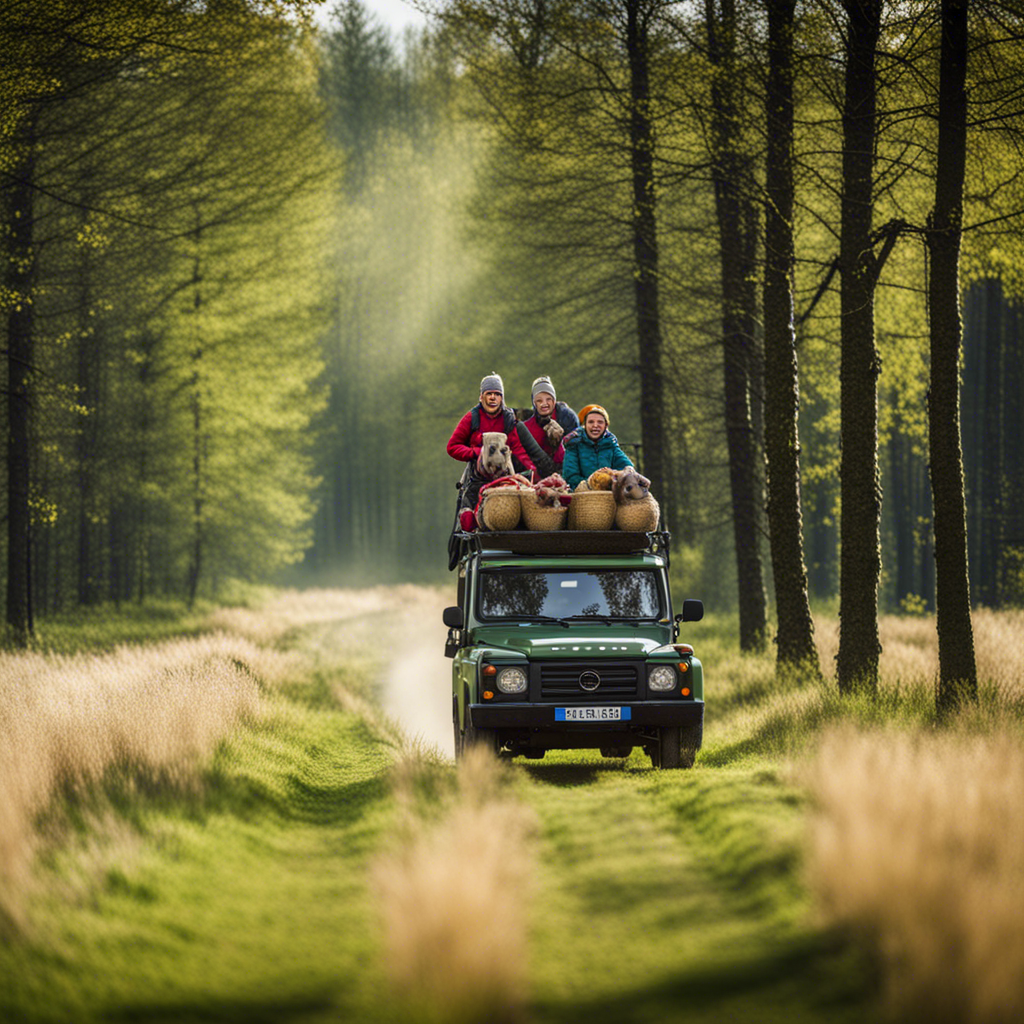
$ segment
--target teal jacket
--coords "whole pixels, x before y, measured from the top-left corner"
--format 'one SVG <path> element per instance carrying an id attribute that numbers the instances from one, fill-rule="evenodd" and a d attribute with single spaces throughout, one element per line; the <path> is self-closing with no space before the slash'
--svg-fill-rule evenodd
<path id="1" fill-rule="evenodd" d="M 598 469 L 606 467 L 613 469 L 622 469 L 634 465 L 621 449 L 615 436 L 608 430 L 596 441 L 592 441 L 581 428 L 576 434 L 565 443 L 565 453 L 562 468 L 562 475 L 572 489 Z"/>

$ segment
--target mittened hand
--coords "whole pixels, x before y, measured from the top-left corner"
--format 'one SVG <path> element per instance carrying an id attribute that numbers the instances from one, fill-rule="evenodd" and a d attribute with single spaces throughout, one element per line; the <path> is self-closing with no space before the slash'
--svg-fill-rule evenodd
<path id="1" fill-rule="evenodd" d="M 556 420 L 551 419 L 543 428 L 549 442 L 552 447 L 556 447 L 562 439 L 564 431 L 561 425 Z"/>

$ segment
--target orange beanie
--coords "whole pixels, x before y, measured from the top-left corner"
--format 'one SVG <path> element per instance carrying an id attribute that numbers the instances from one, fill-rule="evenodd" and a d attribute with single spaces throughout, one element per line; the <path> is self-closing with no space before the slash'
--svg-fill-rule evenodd
<path id="1" fill-rule="evenodd" d="M 606 423 L 606 427 L 610 425 L 610 419 L 606 410 L 601 405 L 595 404 L 590 404 L 581 408 L 578 415 L 581 424 L 585 425 L 587 415 L 592 412 L 596 412 L 603 416 Z"/>

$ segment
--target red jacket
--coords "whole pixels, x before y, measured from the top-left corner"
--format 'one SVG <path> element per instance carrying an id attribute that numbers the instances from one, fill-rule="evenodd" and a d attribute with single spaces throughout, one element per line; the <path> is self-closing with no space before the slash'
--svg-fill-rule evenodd
<path id="1" fill-rule="evenodd" d="M 494 416 L 489 415 L 479 404 L 479 429 L 474 432 L 472 428 L 473 410 L 472 409 L 463 416 L 455 428 L 447 445 L 448 454 L 457 461 L 474 462 L 481 451 L 483 433 L 492 432 L 506 433 L 504 407 Z M 536 468 L 524 449 L 514 426 L 508 434 L 508 444 L 514 459 L 523 465 L 528 472 Z"/>

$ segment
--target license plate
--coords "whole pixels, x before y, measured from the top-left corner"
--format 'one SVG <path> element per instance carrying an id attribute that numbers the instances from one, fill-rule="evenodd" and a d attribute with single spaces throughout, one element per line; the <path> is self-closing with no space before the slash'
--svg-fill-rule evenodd
<path id="1" fill-rule="evenodd" d="M 631 720 L 631 707 L 590 706 L 584 707 L 555 708 L 555 721 L 598 722 Z"/>

